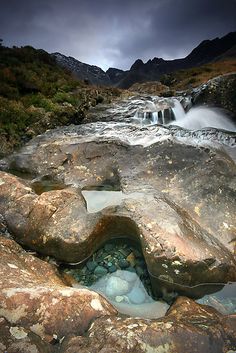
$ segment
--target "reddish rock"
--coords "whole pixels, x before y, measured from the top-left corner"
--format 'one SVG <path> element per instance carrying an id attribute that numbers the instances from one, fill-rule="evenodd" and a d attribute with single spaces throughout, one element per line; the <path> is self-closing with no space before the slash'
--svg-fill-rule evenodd
<path id="1" fill-rule="evenodd" d="M 152 278 L 154 290 L 159 290 L 160 282 L 170 284 L 171 289 L 177 289 L 183 293 L 187 292 L 187 286 L 193 286 L 203 282 L 224 282 L 236 280 L 236 263 L 233 255 L 228 248 L 199 224 L 187 211 L 158 192 L 136 193 L 127 195 L 120 206 L 107 208 L 100 212 L 94 213 L 87 212 L 84 198 L 78 190 L 71 188 L 47 192 L 37 195 L 18 178 L 7 173 L 0 172 L 1 184 L 0 194 L 2 197 L 0 203 L 0 210 L 4 215 L 9 228 L 19 242 L 45 254 L 67 262 L 79 262 L 90 256 L 104 241 L 116 236 L 125 235 L 129 238 L 140 242 L 147 265 Z"/>
<path id="2" fill-rule="evenodd" d="M 105 299 L 96 293 L 85 289 L 76 289 L 66 286 L 60 277 L 55 267 L 33 256 L 26 252 L 12 240 L 6 239 L 0 236 L 0 317 L 6 319 L 1 326 L 2 333 L 7 331 L 8 337 L 10 334 L 14 336 L 9 342 L 9 348 L 14 343 L 17 335 L 22 333 L 22 338 L 25 338 L 25 342 L 34 342 L 35 335 L 45 342 L 52 342 L 61 339 L 69 334 L 84 334 L 91 323 L 96 318 L 105 315 L 115 315 L 116 311 Z M 0 344 L 7 345 L 8 340 L 4 338 Z M 27 333 L 32 333 L 31 337 Z"/>
<path id="3" fill-rule="evenodd" d="M 10 157 L 10 167 L 37 175 L 38 179 L 49 178 L 59 181 L 69 188 L 42 193 L 38 197 L 17 178 L 1 172 L 0 209 L 6 219 L 9 228 L 19 242 L 45 254 L 50 255 L 66 262 L 79 262 L 89 256 L 108 238 L 118 236 L 127 236 L 140 242 L 149 271 L 152 275 L 155 283 L 156 279 L 179 285 L 190 286 L 208 282 L 236 281 L 235 240 L 236 220 L 235 216 L 236 164 L 223 150 L 226 144 L 230 154 L 234 153 L 235 136 L 219 131 L 205 131 L 187 132 L 176 128 L 150 127 L 144 129 L 126 124 L 98 123 L 54 130 L 34 139 L 18 153 Z M 112 189 L 125 191 L 125 199 L 122 205 L 104 209 L 102 212 L 87 213 L 86 204 L 80 190 L 84 189 L 105 186 Z M 222 146 L 222 151 L 211 146 L 206 147 L 206 140 L 215 141 Z M 184 140 L 180 140 L 183 133 Z"/>
<path id="4" fill-rule="evenodd" d="M 151 352 L 162 353 L 222 353 L 231 352 L 236 349 L 236 316 L 231 316 L 225 317 L 218 313 L 212 308 L 201 306 L 186 298 L 180 297 L 172 307 L 166 317 L 158 320 L 147 320 L 131 318 L 127 319 L 116 317 L 98 319 L 90 326 L 87 337 L 72 337 L 65 339 L 61 348 L 60 353 L 86 353 L 90 352 L 105 353 L 118 353 L 122 352 L 133 353 L 147 353 Z"/>
<path id="5" fill-rule="evenodd" d="M 5 319 L 0 317 L 0 352 L 3 353 L 55 353 L 54 346 L 44 341 L 37 335 L 28 330 L 23 327 L 19 326 L 13 326 L 9 323 Z"/>

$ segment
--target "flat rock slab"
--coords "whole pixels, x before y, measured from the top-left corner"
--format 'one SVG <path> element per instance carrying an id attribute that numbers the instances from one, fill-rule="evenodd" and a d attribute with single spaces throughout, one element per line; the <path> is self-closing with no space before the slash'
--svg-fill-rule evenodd
<path id="1" fill-rule="evenodd" d="M 7 167 L 32 174 L 39 180 L 46 177 L 64 184 L 66 188 L 62 190 L 55 190 L 36 195 L 26 182 L 7 173 L 1 172 L 0 208 L 12 233 L 20 242 L 32 248 L 66 262 L 80 262 L 93 253 L 104 241 L 116 236 L 124 236 L 140 241 L 148 268 L 153 278 L 188 286 L 209 282 L 223 282 L 236 280 L 235 243 L 236 221 L 235 217 L 236 201 L 236 165 L 224 148 L 235 151 L 235 134 L 209 129 L 193 132 L 188 132 L 182 129 L 151 126 L 140 129 L 133 125 L 109 123 L 98 123 L 54 130 L 34 139 L 18 153 L 9 158 Z M 87 212 L 86 203 L 81 193 L 82 189 L 105 187 L 115 190 L 122 190 L 126 196 L 122 203 L 95 213 Z"/>

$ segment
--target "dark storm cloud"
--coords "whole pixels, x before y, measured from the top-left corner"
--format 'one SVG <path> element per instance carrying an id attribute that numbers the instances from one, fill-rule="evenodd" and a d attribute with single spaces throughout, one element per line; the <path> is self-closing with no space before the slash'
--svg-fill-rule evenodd
<path id="1" fill-rule="evenodd" d="M 82 61 L 106 68 L 110 66 L 123 68 L 127 68 L 138 58 L 145 60 L 155 57 L 174 58 L 184 56 L 190 52 L 199 42 L 205 39 L 223 35 L 230 31 L 235 30 L 236 0 L 230 0 L 115 0 L 24 0 L 0 0 L 0 34 L 6 45 L 24 45 L 29 44 L 39 48 L 43 48 L 49 52 L 58 51 L 75 57 Z"/>

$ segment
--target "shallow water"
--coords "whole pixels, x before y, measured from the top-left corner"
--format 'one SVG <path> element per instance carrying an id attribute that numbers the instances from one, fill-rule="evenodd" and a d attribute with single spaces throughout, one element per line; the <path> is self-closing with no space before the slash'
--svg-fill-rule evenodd
<path id="1" fill-rule="evenodd" d="M 213 307 L 217 310 L 223 314 L 232 314 L 236 313 L 236 282 L 232 282 L 227 284 L 221 289 L 213 294 L 209 295 L 206 295 L 200 299 L 197 300 L 198 303 L 212 306 Z"/>
<path id="2" fill-rule="evenodd" d="M 84 190 L 83 189 L 82 194 L 86 201 L 87 210 L 90 214 L 91 213 L 97 212 L 109 206 L 120 205 L 122 201 L 123 197 L 123 195 L 122 191 L 110 191 L 100 190 L 102 191 L 94 190 Z"/>
<path id="3" fill-rule="evenodd" d="M 162 282 L 159 299 L 153 297 L 150 279 L 146 264 L 142 254 L 136 243 L 128 242 L 123 239 L 113 239 L 96 251 L 93 255 L 77 268 L 72 266 L 63 269 L 62 271 L 74 277 L 73 286 L 76 288 L 87 287 L 99 293 L 107 299 L 119 312 L 128 316 L 139 317 L 150 319 L 158 318 L 164 316 L 170 305 L 178 295 L 182 295 L 181 290 L 178 294 L 166 286 L 167 290 L 163 290 L 163 284 Z M 210 305 L 223 314 L 229 314 L 236 313 L 236 283 L 230 283 L 226 284 L 218 283 L 208 283 L 190 287 L 178 286 L 188 292 L 189 297 L 196 298 L 196 292 L 198 297 L 197 302 L 204 305 Z"/>
<path id="4" fill-rule="evenodd" d="M 164 316 L 169 306 L 167 303 L 161 300 L 154 300 L 152 296 L 151 284 L 144 258 L 138 247 L 134 242 L 121 239 L 115 239 L 107 243 L 82 264 L 75 267 L 71 266 L 62 268 L 62 272 L 73 277 L 72 285 L 76 288 L 85 287 L 89 288 L 99 293 L 103 296 L 121 313 L 130 316 L 148 318 L 157 318 Z"/>
<path id="5" fill-rule="evenodd" d="M 86 202 L 87 212 L 92 213 L 98 212 L 107 207 L 112 206 L 117 206 L 121 204 L 123 200 L 128 199 L 136 199 L 146 197 L 147 199 L 148 195 L 141 192 L 135 192 L 126 194 L 121 191 L 117 191 L 97 190 L 82 190 L 82 194 Z"/>
<path id="6" fill-rule="evenodd" d="M 155 301 L 147 292 L 145 288 L 137 274 L 135 273 L 123 270 L 117 270 L 116 272 L 107 275 L 103 277 L 97 282 L 90 287 L 92 289 L 106 297 L 120 313 L 125 314 L 129 316 L 140 317 L 150 319 L 158 318 L 164 316 L 168 309 L 169 305 L 163 301 Z"/>

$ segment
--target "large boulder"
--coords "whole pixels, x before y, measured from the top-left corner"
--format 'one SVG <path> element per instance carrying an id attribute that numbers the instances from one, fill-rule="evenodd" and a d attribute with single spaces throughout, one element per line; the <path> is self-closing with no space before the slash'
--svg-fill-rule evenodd
<path id="1" fill-rule="evenodd" d="M 180 130 L 155 127 L 148 127 L 141 129 L 125 124 L 111 124 L 99 123 L 53 131 L 38 137 L 18 153 L 12 156 L 9 161 L 9 167 L 32 174 L 40 180 L 45 177 L 58 180 L 69 188 L 61 190 L 55 190 L 37 195 L 21 180 L 6 173 L 1 172 L 0 210 L 4 215 L 10 230 L 21 243 L 66 262 L 79 262 L 89 256 L 98 246 L 111 237 L 124 236 L 140 242 L 147 265 L 154 282 L 158 280 L 182 286 L 193 286 L 207 282 L 225 282 L 236 279 L 234 251 L 235 247 L 236 165 L 226 151 L 230 150 L 234 154 L 235 135 L 209 130 L 198 132 L 198 141 L 188 140 L 186 130 L 181 138 Z M 95 213 L 88 213 L 81 190 L 101 187 L 124 191 L 124 199 L 122 203 Z M 216 141 L 217 145 L 205 145 L 208 138 Z M 202 146 L 199 140 L 202 135 Z"/>
<path id="2" fill-rule="evenodd" d="M 0 236 L 0 352 L 19 353 L 71 353 L 106 352 L 117 353 L 122 351 L 142 353 L 147 352 L 177 352 L 216 353 L 229 352 L 236 349 L 236 319 L 235 315 L 222 315 L 212 308 L 198 304 L 187 298 L 179 297 L 169 310 L 166 316 L 159 319 L 151 320 L 136 318 L 117 317 L 117 312 L 102 296 L 85 288 L 78 289 L 67 287 L 54 266 L 39 259 L 24 250 L 12 240 Z"/>
<path id="3" fill-rule="evenodd" d="M 105 299 L 98 294 L 87 289 L 77 289 L 68 287 L 60 277 L 55 267 L 33 256 L 24 250 L 12 240 L 0 236 L 0 352 L 47 352 L 51 349 L 51 344 L 58 342 L 64 337 L 70 334 L 84 334 L 93 320 L 103 315 L 115 315 L 116 311 Z"/>
<path id="4" fill-rule="evenodd" d="M 224 317 L 213 309 L 201 306 L 188 299 L 180 296 L 164 318 L 157 320 L 146 320 L 134 318 L 119 318 L 114 317 L 110 318 L 97 319 L 88 331 L 87 337 L 75 336 L 65 339 L 61 347 L 60 353 L 86 353 L 90 352 L 105 353 L 118 353 L 122 352 L 135 353 L 159 352 L 178 353 L 219 353 L 234 352 L 236 345 L 236 319 L 235 315 L 227 316 Z"/>

